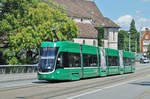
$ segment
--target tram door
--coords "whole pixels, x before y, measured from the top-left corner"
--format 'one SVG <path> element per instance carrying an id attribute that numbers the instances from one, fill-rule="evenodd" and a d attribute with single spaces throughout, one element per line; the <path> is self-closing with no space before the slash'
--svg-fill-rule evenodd
<path id="1" fill-rule="evenodd" d="M 81 66 L 82 67 L 81 76 L 82 78 L 95 77 L 99 75 L 99 73 L 98 69 L 99 71 L 98 66 L 98 62 L 97 58 L 98 60 L 97 53 L 97 47 L 85 45 L 81 45 L 81 58 L 82 56 L 81 61 L 82 61 Z"/>

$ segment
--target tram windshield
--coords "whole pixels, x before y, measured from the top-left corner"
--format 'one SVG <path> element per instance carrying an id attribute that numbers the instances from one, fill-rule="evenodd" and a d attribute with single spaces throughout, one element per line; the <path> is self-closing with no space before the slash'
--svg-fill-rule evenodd
<path id="1" fill-rule="evenodd" d="M 39 68 L 40 70 L 38 71 L 43 72 L 49 72 L 53 71 L 56 59 L 57 51 L 58 53 L 58 48 L 56 47 L 41 47 L 40 52 L 40 57 Z"/>

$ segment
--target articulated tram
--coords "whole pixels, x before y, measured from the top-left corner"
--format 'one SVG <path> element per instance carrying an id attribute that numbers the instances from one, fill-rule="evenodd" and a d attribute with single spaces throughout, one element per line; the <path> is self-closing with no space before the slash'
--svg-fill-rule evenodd
<path id="1" fill-rule="evenodd" d="M 135 72 L 135 53 L 133 52 L 121 51 L 113 49 L 97 47 L 93 46 L 85 45 L 65 41 L 61 41 L 59 42 L 42 42 L 40 49 L 40 59 L 38 69 L 38 79 L 41 80 L 78 80 L 82 78 L 94 77 L 101 76 L 105 76 L 117 74 L 131 73 Z"/>

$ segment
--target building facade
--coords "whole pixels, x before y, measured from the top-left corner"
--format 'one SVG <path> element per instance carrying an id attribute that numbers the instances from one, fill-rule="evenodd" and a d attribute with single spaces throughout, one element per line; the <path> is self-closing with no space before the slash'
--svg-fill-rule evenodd
<path id="1" fill-rule="evenodd" d="M 73 39 L 73 42 L 77 43 L 90 45 L 97 46 L 98 46 L 98 30 L 97 32 L 96 27 L 102 27 L 104 28 L 104 32 L 105 38 L 101 41 L 103 41 L 103 47 L 106 48 L 118 49 L 118 30 L 120 27 L 108 18 L 104 17 L 96 5 L 94 1 L 88 0 L 55 0 L 55 2 L 61 5 L 65 8 L 66 11 L 65 12 L 67 13 L 68 17 L 72 18 L 77 24 L 79 30 L 78 37 Z"/>
<path id="2" fill-rule="evenodd" d="M 150 44 L 150 32 L 148 28 L 146 28 L 144 32 L 142 29 L 140 36 L 140 50 L 142 53 L 146 53 L 148 49 L 148 45 Z"/>

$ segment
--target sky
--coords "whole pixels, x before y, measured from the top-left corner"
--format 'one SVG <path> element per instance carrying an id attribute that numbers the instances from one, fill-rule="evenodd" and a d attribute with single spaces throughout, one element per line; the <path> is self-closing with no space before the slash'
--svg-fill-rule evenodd
<path id="1" fill-rule="evenodd" d="M 125 30 L 129 30 L 130 24 L 132 19 L 134 19 L 136 24 L 136 28 L 139 32 L 143 27 L 148 27 L 149 29 L 150 25 L 150 0 L 94 0 L 104 17 L 107 17 L 112 20 L 116 23 L 121 27 L 121 29 Z"/>

